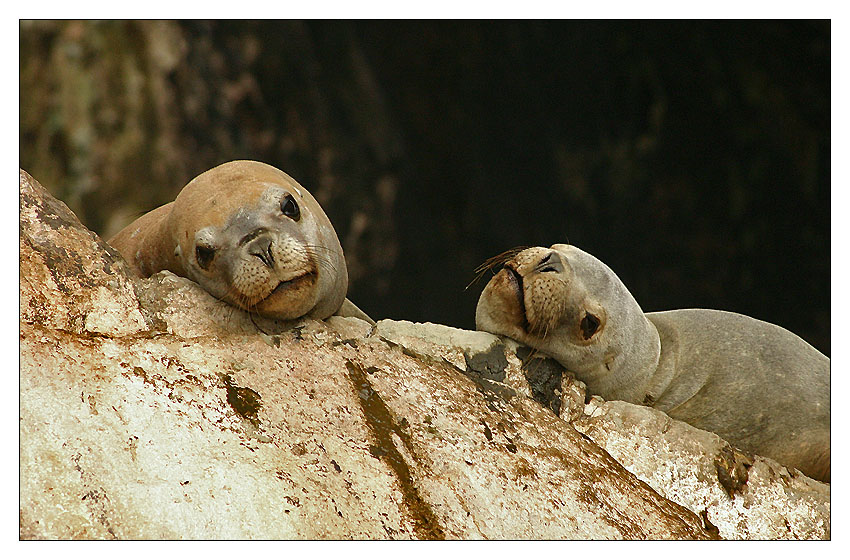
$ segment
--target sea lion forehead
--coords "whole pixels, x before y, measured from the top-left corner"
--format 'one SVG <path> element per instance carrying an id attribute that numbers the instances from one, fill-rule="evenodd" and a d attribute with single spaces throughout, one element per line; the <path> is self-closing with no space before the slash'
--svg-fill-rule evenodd
<path id="1" fill-rule="evenodd" d="M 562 255 L 574 273 L 587 280 L 591 280 L 599 287 L 610 284 L 612 277 L 617 277 L 610 268 L 601 261 L 592 255 L 574 246 L 566 244 L 554 244 L 550 248 Z"/>
<path id="2" fill-rule="evenodd" d="M 584 261 L 590 259 L 594 261 L 598 260 L 588 253 L 572 245 L 566 244 L 554 244 L 549 248 L 557 252 L 571 262 Z"/>
<path id="3" fill-rule="evenodd" d="M 203 216 L 204 222 L 196 224 L 196 229 L 208 226 L 219 228 L 225 227 L 235 214 L 242 209 L 257 209 L 262 206 L 275 207 L 287 193 L 291 193 L 299 200 L 306 200 L 309 205 L 313 201 L 308 192 L 287 174 L 269 165 L 251 161 L 237 161 L 223 164 L 201 174 L 187 184 L 179 194 L 174 205 L 180 209 L 178 213 L 185 219 L 189 216 Z"/>
<path id="4" fill-rule="evenodd" d="M 221 168 L 220 172 L 225 176 L 225 182 L 234 183 L 233 187 L 252 188 L 265 193 L 269 187 L 276 187 L 287 190 L 302 199 L 310 199 L 311 195 L 291 176 L 279 169 L 265 163 L 244 160 L 240 161 L 229 162 L 211 170 L 212 172 Z"/>
<path id="5" fill-rule="evenodd" d="M 197 192 L 202 193 L 208 190 L 237 189 L 241 191 L 262 190 L 264 186 L 272 184 L 293 188 L 299 185 L 291 176 L 272 166 L 260 162 L 250 161 L 233 161 L 218 166 L 202 173 L 189 182 L 183 190 L 189 193 Z"/>
<path id="6" fill-rule="evenodd" d="M 299 201 L 304 199 L 304 191 L 296 184 L 286 184 L 266 182 L 257 184 L 257 198 L 259 204 L 279 204 L 286 194 L 291 194 L 297 197 Z"/>

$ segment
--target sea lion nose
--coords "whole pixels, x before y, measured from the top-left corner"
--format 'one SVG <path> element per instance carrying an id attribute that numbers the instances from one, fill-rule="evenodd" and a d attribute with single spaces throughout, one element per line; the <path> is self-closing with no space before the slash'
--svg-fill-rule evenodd
<path id="1" fill-rule="evenodd" d="M 246 251 L 251 255 L 256 257 L 264 263 L 268 268 L 274 268 L 275 261 L 271 249 L 271 245 L 272 241 L 270 235 L 258 234 L 246 243 Z"/>
<path id="2" fill-rule="evenodd" d="M 564 271 L 564 264 L 559 253 L 555 251 L 551 251 L 536 264 L 535 271 L 540 273 L 551 272 L 560 273 Z"/>

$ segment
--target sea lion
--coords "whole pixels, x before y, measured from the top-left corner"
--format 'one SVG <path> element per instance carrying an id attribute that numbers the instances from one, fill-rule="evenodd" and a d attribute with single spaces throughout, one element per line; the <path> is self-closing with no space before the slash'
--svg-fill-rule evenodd
<path id="1" fill-rule="evenodd" d="M 744 451 L 772 458 L 821 481 L 830 481 L 830 359 L 787 329 L 735 313 L 702 309 L 686 309 L 645 314 L 616 274 L 597 258 L 573 246 L 558 243 L 550 248 L 536 247 L 504 254 L 504 266 L 485 286 L 476 309 L 476 328 L 515 339 L 556 359 L 586 385 L 589 392 L 607 399 L 649 405 L 698 428 L 713 432 Z"/>
<path id="2" fill-rule="evenodd" d="M 348 278 L 343 252 L 336 233 L 327 216 L 312 195 L 290 176 L 270 165 L 254 161 L 232 161 L 218 166 L 197 176 L 182 189 L 175 200 L 140 217 L 109 240 L 139 276 L 146 277 L 163 270 L 191 279 L 212 295 L 234 306 L 267 318 L 287 320 L 305 317 L 324 319 L 334 314 L 357 317 L 373 322 L 346 298 Z"/>

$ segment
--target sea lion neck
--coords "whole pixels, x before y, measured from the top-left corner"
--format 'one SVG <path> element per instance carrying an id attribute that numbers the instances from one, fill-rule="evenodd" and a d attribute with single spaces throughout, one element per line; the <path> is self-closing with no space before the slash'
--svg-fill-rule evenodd
<path id="1" fill-rule="evenodd" d="M 643 402 L 649 388 L 659 381 L 655 379 L 661 354 L 661 341 L 656 327 L 640 313 L 640 317 L 628 322 L 627 326 L 622 325 L 613 333 L 608 333 L 611 338 L 606 346 L 599 349 L 603 359 L 591 362 L 584 368 L 570 368 L 577 378 L 585 383 L 592 394 L 605 395 L 608 400 L 622 400 L 630 402 Z"/>
<path id="2" fill-rule="evenodd" d="M 571 274 L 569 290 L 576 295 L 568 307 L 577 307 L 578 313 L 591 312 L 600 321 L 599 332 L 582 346 L 579 335 L 553 342 L 552 354 L 579 379 L 586 383 L 591 392 L 615 400 L 641 401 L 644 397 L 643 393 L 654 375 L 659 362 L 661 347 L 659 334 L 655 326 L 647 319 L 638 303 L 617 275 L 599 259 L 571 245 L 557 244 L 550 248 L 560 253 Z"/>

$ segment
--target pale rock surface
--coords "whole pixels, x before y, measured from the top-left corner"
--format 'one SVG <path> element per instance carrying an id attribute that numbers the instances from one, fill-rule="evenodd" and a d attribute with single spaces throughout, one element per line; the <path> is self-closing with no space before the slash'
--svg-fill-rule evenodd
<path id="1" fill-rule="evenodd" d="M 662 495 L 700 515 L 705 523 L 717 528 L 721 537 L 731 539 L 828 539 L 830 535 L 830 485 L 806 477 L 797 469 L 783 467 L 772 459 L 748 455 L 732 447 L 718 436 L 673 419 L 659 410 L 620 401 L 605 402 L 600 399 L 588 404 L 586 414 L 574 422 L 574 426 L 601 446 L 630 471 Z"/>
<path id="2" fill-rule="evenodd" d="M 495 348 L 504 352 L 506 365 L 503 376 L 494 376 L 492 370 L 482 373 L 467 366 L 468 376 L 488 375 L 502 382 L 507 390 L 514 389 L 520 394 L 534 393 L 534 399 L 547 406 L 604 449 L 630 472 L 649 485 L 660 494 L 699 515 L 707 529 L 725 539 L 830 539 L 830 485 L 806 477 L 798 470 L 781 466 L 772 459 L 748 455 L 732 447 L 718 436 L 673 419 L 659 410 L 620 401 L 607 402 L 594 395 L 586 405 L 586 386 L 576 380 L 555 361 L 520 347 L 512 340 L 478 332 L 466 337 L 456 328 L 448 336 L 445 326 L 383 320 L 378 323 L 376 332 L 433 361 L 462 350 L 468 365 L 476 362 L 475 355 L 487 354 L 489 363 L 499 362 L 492 354 Z M 441 345 L 439 340 L 451 341 L 452 345 Z"/>
<path id="3" fill-rule="evenodd" d="M 83 226 L 65 204 L 48 195 L 44 189 L 24 171 L 20 169 L 20 242 L 21 320 L 71 332 L 123 336 L 147 330 L 147 326 L 134 291 L 134 286 L 128 266 L 117 253 L 95 234 Z"/>
<path id="4" fill-rule="evenodd" d="M 20 537 L 27 539 L 247 539 L 571 538 L 698 539 L 719 535 L 729 538 L 829 538 L 829 487 L 754 457 L 746 484 L 732 477 L 733 499 L 720 484 L 714 462 L 720 457 L 727 471 L 735 472 L 736 452 L 709 434 L 688 445 L 690 426 L 670 428 L 664 421 L 596 400 L 586 415 L 583 390 L 551 361 L 536 358 L 510 341 L 442 326 L 383 321 L 375 326 L 350 318 L 282 323 L 261 320 L 220 303 L 190 281 L 165 272 L 145 280 L 132 278 L 123 260 L 23 171 L 21 175 L 20 472 Z"/>

